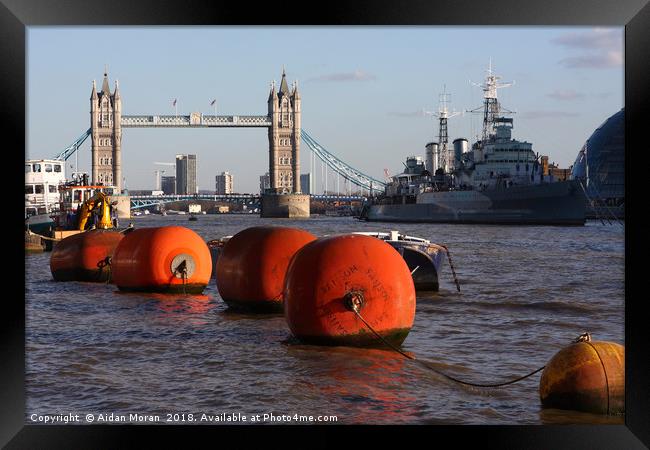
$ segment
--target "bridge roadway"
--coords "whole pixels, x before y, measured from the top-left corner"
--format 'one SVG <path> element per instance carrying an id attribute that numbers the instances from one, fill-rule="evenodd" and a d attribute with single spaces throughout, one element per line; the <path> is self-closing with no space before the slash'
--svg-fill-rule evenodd
<path id="1" fill-rule="evenodd" d="M 196 112 L 189 115 L 122 115 L 120 123 L 123 128 L 138 128 L 187 127 L 272 127 L 271 116 L 224 115 L 220 116 L 210 115 L 204 115 Z"/>
<path id="2" fill-rule="evenodd" d="M 261 199 L 260 194 L 217 194 L 213 195 L 207 194 L 198 194 L 190 195 L 186 194 L 184 195 L 138 195 L 129 197 L 131 198 L 131 210 L 155 206 L 160 204 L 183 201 L 216 201 L 241 203 L 248 202 L 259 203 Z M 317 201 L 342 201 L 346 202 L 357 201 L 364 201 L 366 197 L 359 196 L 337 195 L 311 195 L 310 198 Z"/>

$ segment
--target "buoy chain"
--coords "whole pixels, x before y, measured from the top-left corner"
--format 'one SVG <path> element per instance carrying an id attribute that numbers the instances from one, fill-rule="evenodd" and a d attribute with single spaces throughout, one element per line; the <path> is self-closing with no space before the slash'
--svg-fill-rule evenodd
<path id="1" fill-rule="evenodd" d="M 363 291 L 354 290 L 347 293 L 344 297 L 344 303 L 347 309 L 354 312 L 358 315 L 359 310 L 364 306 L 364 300 Z"/>
<path id="2" fill-rule="evenodd" d="M 184 258 L 173 271 L 174 276 L 178 273 L 180 273 L 182 281 L 183 291 L 183 295 L 186 295 L 186 288 L 185 288 L 188 269 L 187 268 L 187 262 Z"/>
<path id="3" fill-rule="evenodd" d="M 110 266 L 112 261 L 111 256 L 105 256 L 107 257 L 101 260 L 97 263 L 97 267 L 101 269 L 106 266 Z"/>
<path id="4" fill-rule="evenodd" d="M 457 288 L 458 293 L 459 292 L 461 291 L 460 286 L 454 266 L 451 257 L 449 250 L 447 246 L 443 244 L 430 244 L 436 247 L 442 248 L 445 251 L 450 268 L 452 272 L 453 278 Z"/>
<path id="5" fill-rule="evenodd" d="M 602 358 L 599 353 L 597 349 L 591 342 L 591 337 L 589 333 L 584 333 L 588 336 L 588 340 L 582 341 L 587 343 L 594 351 L 598 357 L 602 367 L 605 378 L 605 382 L 607 393 L 607 414 L 610 414 L 610 395 L 609 382 L 606 368 Z M 581 337 L 585 335 L 581 335 Z"/>
<path id="6" fill-rule="evenodd" d="M 104 258 L 97 263 L 97 266 L 100 270 L 100 272 L 103 271 L 104 267 L 109 267 L 108 276 L 106 281 L 106 285 L 110 283 L 112 271 L 111 272 L 110 268 L 112 261 L 112 259 L 110 255 Z"/>
<path id="7" fill-rule="evenodd" d="M 523 376 L 505 382 L 492 384 L 485 384 L 473 383 L 461 380 L 442 372 L 423 361 L 417 359 L 413 356 L 406 353 L 386 340 L 362 317 L 357 308 L 348 308 L 356 314 L 356 315 L 380 341 L 393 350 L 407 358 L 415 361 L 424 367 L 454 382 L 465 385 L 475 387 L 481 387 L 488 388 L 501 387 L 519 382 L 543 370 L 547 366 L 543 366 Z"/>

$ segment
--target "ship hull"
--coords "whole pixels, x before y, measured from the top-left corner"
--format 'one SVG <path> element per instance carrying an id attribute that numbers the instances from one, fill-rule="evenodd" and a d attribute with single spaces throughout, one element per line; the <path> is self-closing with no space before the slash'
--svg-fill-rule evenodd
<path id="1" fill-rule="evenodd" d="M 376 204 L 367 206 L 361 218 L 370 221 L 393 222 L 417 222 L 452 223 L 549 225 L 585 225 L 585 197 L 577 181 L 560 182 L 525 186 L 516 186 L 490 191 L 479 191 L 473 190 L 423 193 L 418 195 L 414 202 L 405 196 L 392 198 L 392 204 Z"/>

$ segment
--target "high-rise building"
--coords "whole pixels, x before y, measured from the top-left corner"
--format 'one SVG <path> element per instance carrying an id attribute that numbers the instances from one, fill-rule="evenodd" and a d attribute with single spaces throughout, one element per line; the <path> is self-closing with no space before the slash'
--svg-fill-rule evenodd
<path id="1" fill-rule="evenodd" d="M 176 156 L 176 194 L 196 194 L 198 191 L 197 186 L 196 167 L 196 155 L 190 155 L 192 154 L 184 155 L 180 154 Z"/>
<path id="2" fill-rule="evenodd" d="M 227 194 L 233 194 L 233 175 L 228 172 L 222 172 L 221 174 L 216 176 L 216 194 L 220 195 Z"/>
<path id="3" fill-rule="evenodd" d="M 264 194 L 267 189 L 270 189 L 271 185 L 270 180 L 270 176 L 268 172 L 263 175 L 260 176 L 260 194 Z"/>
<path id="4" fill-rule="evenodd" d="M 300 177 L 300 181 L 301 189 L 303 194 L 311 194 L 311 173 L 306 173 L 308 174 L 301 174 Z"/>
<path id="5" fill-rule="evenodd" d="M 161 179 L 161 189 L 165 195 L 175 195 L 176 193 L 176 177 L 174 176 L 162 176 Z"/>

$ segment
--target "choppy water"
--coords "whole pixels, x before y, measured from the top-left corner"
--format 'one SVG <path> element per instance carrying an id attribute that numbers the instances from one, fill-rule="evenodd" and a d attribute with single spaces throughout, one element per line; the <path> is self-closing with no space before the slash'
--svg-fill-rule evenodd
<path id="1" fill-rule="evenodd" d="M 212 416 L 242 414 L 249 424 L 253 415 L 334 415 L 342 424 L 480 424 L 623 423 L 623 418 L 555 410 L 541 410 L 538 391 L 540 373 L 506 388 L 485 390 L 456 385 L 389 350 L 297 345 L 286 342 L 291 335 L 282 315 L 253 316 L 229 312 L 219 296 L 214 279 L 201 296 L 120 293 L 114 285 L 73 282 L 53 282 L 49 268 L 49 253 L 26 255 L 26 423 L 32 414 L 80 414 L 109 415 L 152 414 L 167 424 L 168 414 L 179 414 L 177 423 L 186 423 L 190 413 L 198 424 L 203 413 Z M 366 223 L 349 218 L 314 217 L 306 220 L 270 220 L 240 215 L 203 215 L 194 223 L 185 216 L 143 216 L 132 219 L 137 227 L 180 225 L 192 228 L 207 240 L 233 234 L 252 225 L 269 224 L 301 227 L 319 236 L 350 231 L 395 230 L 449 245 L 463 293 L 457 294 L 448 264 L 443 265 L 440 293 L 418 295 L 415 323 L 402 348 L 455 377 L 478 383 L 502 382 L 541 367 L 581 332 L 590 331 L 594 339 L 624 343 L 624 233 L 620 226 L 590 222 L 584 227 L 539 227 Z"/>

